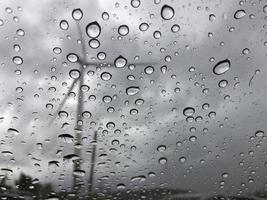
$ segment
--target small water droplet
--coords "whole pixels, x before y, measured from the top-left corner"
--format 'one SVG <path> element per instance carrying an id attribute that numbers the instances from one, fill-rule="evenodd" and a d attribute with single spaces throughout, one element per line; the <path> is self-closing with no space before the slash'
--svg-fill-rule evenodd
<path id="1" fill-rule="evenodd" d="M 171 28 L 171 31 L 174 33 L 178 33 L 176 32 L 180 31 L 180 26 L 178 24 L 174 24 Z"/>
<path id="2" fill-rule="evenodd" d="M 69 26 L 68 22 L 65 20 L 61 20 L 59 26 L 60 24 L 60 28 L 63 30 L 68 30 Z"/>
<path id="3" fill-rule="evenodd" d="M 163 165 L 165 165 L 167 162 L 167 158 L 163 157 L 162 156 L 159 160 L 159 163 Z"/>
<path id="4" fill-rule="evenodd" d="M 157 147 L 157 151 L 162 152 L 164 152 L 166 149 L 166 145 L 160 145 Z"/>
<path id="5" fill-rule="evenodd" d="M 218 84 L 219 87 L 222 88 L 226 87 L 228 85 L 228 81 L 226 80 L 221 80 Z"/>

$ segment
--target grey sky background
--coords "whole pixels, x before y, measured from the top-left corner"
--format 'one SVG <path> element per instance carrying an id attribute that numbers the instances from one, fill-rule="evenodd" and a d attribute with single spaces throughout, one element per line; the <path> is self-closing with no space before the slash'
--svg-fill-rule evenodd
<path id="1" fill-rule="evenodd" d="M 266 137 L 254 137 L 257 130 L 266 131 L 266 89 L 267 83 L 265 79 L 266 51 L 266 15 L 263 11 L 266 1 L 247 1 L 243 3 L 235 0 L 219 1 L 162 1 L 158 5 L 151 0 L 147 1 L 143 0 L 138 8 L 132 8 L 130 1 L 29 1 L 1 1 L 0 17 L 4 23 L 0 28 L 0 88 L 1 92 L 0 101 L 1 152 L 10 151 L 12 155 L 0 154 L 0 168 L 9 168 L 14 172 L 8 176 L 13 181 L 21 171 L 46 182 L 53 182 L 57 188 L 71 186 L 72 176 L 72 163 L 63 161 L 64 156 L 73 153 L 73 143 L 66 143 L 58 138 L 59 134 L 67 133 L 73 135 L 76 119 L 77 96 L 69 98 L 66 105 L 61 109 L 69 113 L 66 119 L 57 118 L 50 127 L 49 123 L 51 116 L 57 109 L 73 80 L 69 75 L 70 70 L 79 68 L 79 64 L 67 62 L 66 55 L 73 53 L 82 56 L 77 27 L 71 15 L 73 9 L 81 8 L 84 16 L 80 22 L 86 43 L 88 61 L 113 62 L 120 54 L 130 62 L 153 62 L 154 73 L 150 75 L 144 73 L 145 66 L 136 66 L 133 71 L 127 68 L 97 67 L 93 66 L 86 68 L 85 82 L 91 89 L 85 93 L 84 110 L 92 112 L 92 117 L 84 121 L 82 156 L 84 160 L 83 168 L 86 172 L 84 180 L 88 178 L 92 137 L 94 130 L 98 130 L 97 160 L 95 180 L 102 179 L 105 187 L 116 189 L 116 184 L 123 183 L 129 189 L 136 187 L 150 187 L 181 188 L 210 193 L 249 193 L 266 187 Z M 101 27 L 101 33 L 98 39 L 102 45 L 97 49 L 90 49 L 88 44 L 89 38 L 85 32 L 86 24 L 97 20 Z M 222 75 L 216 75 L 211 71 L 217 62 L 227 59 L 231 61 L 231 69 Z M 172 20 L 163 20 L 160 15 L 161 7 L 165 4 L 172 6 L 176 12 Z M 187 122 L 183 111 L 187 106 L 195 109 L 194 118 L 201 116 L 201 121 Z M 119 38 L 118 27 L 124 24 L 128 25 L 130 31 L 128 35 Z M 133 96 L 126 95 L 125 89 L 131 86 L 140 86 L 140 92 Z M 242 19 L 234 19 L 234 13 L 243 8 L 247 13 Z M 102 81 L 99 75 L 104 72 L 108 72 L 113 75 L 110 81 Z M 68 21 L 70 27 L 65 31 L 60 29 L 59 22 L 64 19 Z M 23 64 L 18 66 L 12 62 L 13 56 L 20 56 L 23 60 Z M 143 22 L 149 23 L 149 29 L 145 32 L 140 31 L 138 27 Z M 132 176 L 146 176 L 145 182 L 131 181 Z M 98 61 L 97 52 L 105 52 L 107 56 L 105 61 Z M 181 30 L 174 34 L 171 30 L 172 24 L 179 24 Z M 112 103 L 104 103 L 101 99 L 107 95 L 113 97 Z M 219 88 L 218 84 L 220 80 L 228 80 L 228 85 L 224 88 Z M 60 167 L 48 166 L 48 161 L 57 160 Z M 116 127 L 109 131 L 106 126 L 107 122 L 114 122 Z M 153 38 L 153 33 L 158 29 L 162 35 L 160 39 Z M 103 12 L 109 12 L 109 20 L 105 21 L 101 17 Z M 135 99 L 144 99 L 144 104 L 140 106 L 135 105 Z M 157 151 L 158 145 L 166 145 L 167 149 L 163 152 Z M 19 44 L 21 48 L 20 52 L 13 51 L 13 44 Z M 54 46 L 63 49 L 61 54 L 53 53 Z M 25 30 L 25 36 L 17 36 L 17 29 Z M 130 115 L 129 111 L 134 108 L 138 109 L 138 115 Z M 167 163 L 163 165 L 158 162 L 161 157 L 167 158 Z M 162 65 L 167 65 L 167 71 L 164 75 L 160 69 Z M 18 129 L 18 135 L 8 131 L 9 128 Z M 211 13 L 217 17 L 213 22 L 208 19 Z M 133 75 L 136 79 L 132 81 L 127 80 L 127 75 Z M 201 109 L 205 102 L 211 106 L 206 110 Z M 107 107 L 114 107 L 115 112 L 107 113 Z M 48 103 L 54 104 L 52 110 L 45 108 Z M 186 157 L 186 163 L 179 162 L 179 157 Z M 198 137 L 194 143 L 188 139 L 192 136 Z M 211 111 L 216 113 L 215 118 L 208 117 Z M 195 72 L 188 72 L 191 65 L 195 68 Z M 248 54 L 242 53 L 245 48 L 250 49 Z M 164 61 L 167 56 L 172 57 L 170 62 Z M 89 95 L 94 95 L 96 100 L 89 100 Z M 114 139 L 119 141 L 118 145 L 111 144 Z M 223 173 L 229 173 L 228 178 L 222 178 Z M 14 15 L 19 18 L 19 23 L 13 20 Z M 12 13 L 7 13 L 6 8 L 12 8 Z M 94 71 L 94 75 L 86 74 L 89 70 Z M 196 128 L 195 132 L 189 132 L 192 127 Z M 224 186 L 220 188 L 221 181 L 225 181 Z M 63 123 L 70 124 L 61 129 Z M 115 129 L 119 129 L 121 133 L 114 133 Z M 148 175 L 152 172 L 156 173 L 154 177 Z M 15 70 L 20 70 L 21 74 L 17 75 Z M 234 32 L 228 31 L 234 26 Z M 212 33 L 213 37 L 208 37 L 208 33 Z M 179 92 L 174 92 L 176 88 L 180 88 Z M 208 94 L 202 91 L 208 88 Z M 37 144 L 42 143 L 41 150 Z M 183 143 L 177 147 L 177 142 Z M 6 174 L 3 169 L 0 174 Z M 75 87 L 74 92 L 79 88 Z"/>

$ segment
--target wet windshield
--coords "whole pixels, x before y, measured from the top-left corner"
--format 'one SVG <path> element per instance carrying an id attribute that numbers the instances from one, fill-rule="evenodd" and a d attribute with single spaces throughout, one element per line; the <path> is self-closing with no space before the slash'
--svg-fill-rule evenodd
<path id="1" fill-rule="evenodd" d="M 235 199 L 242 198 L 261 199 L 267 196 L 266 124 L 267 106 L 266 96 L 267 86 L 266 76 L 267 22 L 267 4 L 266 0 L 188 1 L 162 0 L 95 0 L 83 1 L 65 0 L 53 1 L 45 0 L 35 1 L 1 0 L 0 5 L 0 138 L 0 199 L 93 199 L 97 200 L 138 199 Z"/>

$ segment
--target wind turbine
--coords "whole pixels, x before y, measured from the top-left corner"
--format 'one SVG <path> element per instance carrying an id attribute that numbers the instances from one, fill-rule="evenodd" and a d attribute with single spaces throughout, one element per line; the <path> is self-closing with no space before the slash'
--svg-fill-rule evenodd
<path id="1" fill-rule="evenodd" d="M 77 95 L 78 93 L 77 111 L 76 116 L 77 122 L 75 130 L 76 130 L 75 137 L 76 144 L 82 144 L 81 138 L 83 130 L 82 115 L 83 111 L 84 95 L 80 88 L 84 83 L 84 71 L 86 67 L 101 65 L 100 68 L 115 66 L 114 63 L 105 62 L 102 66 L 103 63 L 99 62 L 90 62 L 86 61 L 86 52 L 85 41 L 82 32 L 81 27 L 78 21 L 76 21 L 79 36 L 81 41 L 81 45 L 82 57 L 78 56 L 77 62 L 80 67 L 80 76 L 72 81 L 72 83 L 65 96 L 62 100 L 59 106 L 54 115 L 55 117 L 65 104 L 68 98 L 68 94 L 73 90 L 76 85 L 78 86 L 78 90 Z M 90 165 L 90 170 L 88 184 L 88 190 L 89 194 L 92 194 L 93 190 L 94 171 L 95 167 L 96 157 L 97 131 L 95 131 L 93 137 L 94 142 L 92 146 L 91 160 Z M 81 188 L 81 184 L 79 184 L 79 177 L 73 174 L 73 191 L 78 192 Z M 76 171 L 81 170 L 81 166 L 80 159 L 73 161 L 74 165 L 73 170 Z M 140 63 L 128 63 L 128 65 L 138 65 L 142 66 L 156 64 L 154 63 L 149 63 L 144 62 Z M 81 158 L 81 148 L 74 148 L 74 154 Z M 56 118 L 53 117 L 49 124 L 51 125 Z"/>

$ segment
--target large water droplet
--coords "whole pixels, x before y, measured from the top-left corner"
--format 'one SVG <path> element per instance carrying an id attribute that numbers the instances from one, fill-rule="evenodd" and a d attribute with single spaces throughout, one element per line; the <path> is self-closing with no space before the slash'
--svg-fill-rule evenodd
<path id="1" fill-rule="evenodd" d="M 131 86 L 133 87 L 128 87 L 126 90 L 126 94 L 130 96 L 136 95 L 140 90 L 140 88 L 136 86 Z"/>
<path id="2" fill-rule="evenodd" d="M 82 19 L 83 15 L 83 13 L 81 9 L 79 8 L 75 9 L 72 11 L 72 16 L 74 20 L 78 21 Z"/>
<path id="3" fill-rule="evenodd" d="M 245 10 L 241 9 L 239 10 L 237 10 L 234 15 L 235 20 L 236 19 L 240 19 L 246 16 L 246 14 Z"/>
<path id="4" fill-rule="evenodd" d="M 96 21 L 89 23 L 86 27 L 86 31 L 87 35 L 91 38 L 96 38 L 100 35 L 101 31 L 101 28 L 97 21 Z"/>
<path id="5" fill-rule="evenodd" d="M 127 62 L 126 58 L 122 57 L 124 56 L 119 56 L 119 57 L 115 59 L 114 63 L 115 67 L 120 68 L 122 68 L 126 66 Z"/>
<path id="6" fill-rule="evenodd" d="M 165 5 L 162 6 L 161 11 L 161 16 L 164 20 L 168 20 L 172 19 L 175 13 L 173 8 L 170 6 L 165 4 Z"/>
<path id="7" fill-rule="evenodd" d="M 214 66 L 213 70 L 214 74 L 219 75 L 223 74 L 229 70 L 231 66 L 231 64 L 230 60 L 226 59 L 224 60 L 223 60 L 219 62 Z"/>
<path id="8" fill-rule="evenodd" d="M 195 113 L 195 109 L 191 107 L 188 107 L 184 108 L 183 112 L 184 116 L 191 116 Z"/>

